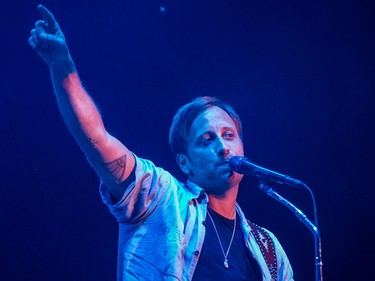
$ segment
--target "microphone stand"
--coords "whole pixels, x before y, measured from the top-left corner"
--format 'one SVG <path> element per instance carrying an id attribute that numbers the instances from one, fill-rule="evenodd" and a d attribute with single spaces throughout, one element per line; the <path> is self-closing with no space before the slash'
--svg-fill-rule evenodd
<path id="1" fill-rule="evenodd" d="M 259 188 L 269 196 L 273 198 L 285 206 L 293 212 L 302 223 L 304 223 L 307 228 L 312 232 L 314 236 L 315 254 L 315 281 L 323 281 L 322 268 L 322 264 L 321 241 L 320 234 L 317 226 L 316 226 L 309 220 L 305 214 L 290 202 L 284 198 L 275 191 L 270 187 L 264 184 L 264 182 L 259 182 Z"/>

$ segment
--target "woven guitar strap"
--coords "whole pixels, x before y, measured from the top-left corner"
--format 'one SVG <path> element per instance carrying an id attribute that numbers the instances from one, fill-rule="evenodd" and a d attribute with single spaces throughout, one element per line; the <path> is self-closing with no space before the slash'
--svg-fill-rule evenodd
<path id="1" fill-rule="evenodd" d="M 269 234 L 261 227 L 251 222 L 249 222 L 249 223 L 251 227 L 251 231 L 253 234 L 257 243 L 259 246 L 266 263 L 271 274 L 272 281 L 276 281 L 277 279 L 277 265 L 275 247 L 273 242 Z"/>

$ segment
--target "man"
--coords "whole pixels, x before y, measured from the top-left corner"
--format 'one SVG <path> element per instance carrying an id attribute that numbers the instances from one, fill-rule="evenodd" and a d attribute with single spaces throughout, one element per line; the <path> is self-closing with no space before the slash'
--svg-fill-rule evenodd
<path id="1" fill-rule="evenodd" d="M 155 166 L 151 161 L 139 158 L 118 140 L 106 131 L 101 117 L 93 101 L 82 86 L 63 34 L 52 13 L 40 5 L 37 10 L 44 16 L 44 20 L 37 21 L 28 42 L 50 68 L 52 82 L 60 111 L 69 130 L 83 151 L 101 180 L 100 192 L 103 200 L 119 223 L 118 280 L 293 280 L 292 270 L 286 255 L 281 246 L 273 234 L 247 221 L 236 201 L 239 185 L 243 176 L 231 171 L 228 164 L 230 157 L 243 154 L 242 131 L 240 119 L 231 107 L 218 99 L 210 97 L 201 97 L 180 108 L 173 120 L 170 132 L 170 145 L 179 166 L 188 179 L 186 184 L 180 182 L 167 172 Z"/>

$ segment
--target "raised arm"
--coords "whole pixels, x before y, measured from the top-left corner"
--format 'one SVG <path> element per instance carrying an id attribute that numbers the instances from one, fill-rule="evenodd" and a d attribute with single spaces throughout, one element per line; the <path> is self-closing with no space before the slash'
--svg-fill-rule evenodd
<path id="1" fill-rule="evenodd" d="M 134 158 L 130 151 L 120 142 L 108 133 L 104 126 L 103 121 L 95 104 L 90 96 L 83 87 L 81 83 L 73 60 L 71 56 L 66 42 L 65 37 L 53 15 L 48 9 L 39 4 L 38 9 L 45 19 L 37 21 L 29 39 L 29 44 L 49 67 L 53 86 L 60 112 L 68 129 L 78 144 L 97 173 L 107 186 L 113 196 L 117 199 L 121 199 L 126 187 L 122 183 L 130 174 L 134 167 Z"/>

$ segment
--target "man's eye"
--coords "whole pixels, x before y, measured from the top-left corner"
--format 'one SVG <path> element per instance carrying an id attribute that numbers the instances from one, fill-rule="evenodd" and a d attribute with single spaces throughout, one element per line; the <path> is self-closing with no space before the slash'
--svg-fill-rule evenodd
<path id="1" fill-rule="evenodd" d="M 225 134 L 224 132 L 224 137 L 228 139 L 230 139 L 234 138 L 234 133 L 230 132 L 226 132 Z"/>
<path id="2" fill-rule="evenodd" d="M 209 135 L 204 135 L 203 137 L 202 135 L 201 142 L 202 144 L 206 145 L 212 143 L 214 139 L 213 136 Z"/>
<path id="3" fill-rule="evenodd" d="M 212 142 L 212 137 L 204 137 L 202 140 L 203 143 L 208 143 Z"/>

